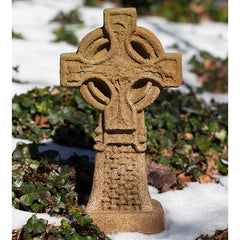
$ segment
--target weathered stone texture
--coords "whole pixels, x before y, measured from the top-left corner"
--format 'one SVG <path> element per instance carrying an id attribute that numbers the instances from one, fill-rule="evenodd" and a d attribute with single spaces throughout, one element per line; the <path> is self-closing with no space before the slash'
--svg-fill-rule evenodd
<path id="1" fill-rule="evenodd" d="M 89 33 L 80 43 L 76 53 L 65 53 L 61 55 L 61 68 L 60 73 L 62 86 L 78 88 L 84 98 L 88 103 L 99 111 L 99 122 L 96 131 L 95 144 L 94 148 L 96 151 L 95 168 L 92 191 L 86 210 L 93 218 L 95 223 L 106 233 L 127 232 L 135 231 L 146 233 L 157 233 L 164 229 L 162 205 L 158 202 L 151 199 L 148 189 L 145 155 L 146 145 L 146 130 L 144 118 L 144 109 L 153 103 L 158 96 L 162 87 L 176 87 L 180 85 L 182 80 L 181 61 L 181 54 L 165 53 L 159 41 L 151 32 L 144 28 L 136 26 L 136 10 L 131 8 L 104 9 L 104 26 Z"/>

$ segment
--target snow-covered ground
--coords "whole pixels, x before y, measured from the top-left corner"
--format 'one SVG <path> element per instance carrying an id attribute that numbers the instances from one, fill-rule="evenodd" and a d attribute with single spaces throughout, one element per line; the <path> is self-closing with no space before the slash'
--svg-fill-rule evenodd
<path id="1" fill-rule="evenodd" d="M 78 28 L 76 32 L 79 41 L 89 32 L 103 25 L 103 9 L 107 7 L 113 7 L 107 3 L 101 7 L 84 7 L 81 0 L 32 0 L 30 1 L 14 1 L 12 10 L 13 16 L 13 30 L 22 34 L 26 38 L 23 40 L 14 39 L 12 46 L 12 66 L 19 65 L 19 73 L 13 73 L 13 77 L 21 81 L 21 84 L 17 83 L 12 83 L 12 95 L 26 92 L 34 87 L 40 87 L 60 85 L 59 72 L 59 64 L 60 54 L 66 52 L 76 52 L 76 47 L 63 42 L 56 43 L 52 42 L 54 38 L 52 31 L 60 25 L 56 23 L 48 23 L 60 10 L 67 11 L 77 7 L 81 13 L 81 17 L 84 22 L 84 27 Z M 192 240 L 201 234 L 213 234 L 216 229 L 222 229 L 228 227 L 228 177 L 222 177 L 219 184 L 214 183 L 202 185 L 198 183 L 190 183 L 187 188 L 181 191 L 174 191 L 158 194 L 155 188 L 149 187 L 152 198 L 159 200 L 163 206 L 165 214 L 165 231 L 159 234 L 149 235 L 137 233 L 121 233 L 109 236 L 114 240 L 132 240 L 136 239 L 141 240 L 150 239 L 175 240 Z M 216 56 L 226 58 L 228 51 L 227 47 L 228 43 L 227 25 L 218 23 L 209 22 L 205 22 L 198 24 L 182 24 L 169 22 L 162 18 L 158 17 L 140 17 L 137 22 L 138 26 L 142 26 L 153 32 L 160 40 L 166 52 L 177 52 L 178 50 L 169 47 L 174 44 L 178 44 L 183 53 L 183 76 L 185 82 L 195 87 L 199 86 L 196 75 L 190 72 L 189 59 L 200 50 L 206 50 Z M 48 140 L 45 146 L 40 146 L 40 152 L 49 149 L 55 149 L 60 151 L 61 157 L 65 158 L 74 152 L 83 155 L 87 154 L 92 159 L 95 157 L 93 152 L 75 148 L 62 147 Z M 14 209 L 12 211 L 12 228 L 21 227 L 32 214 Z M 201 96 L 208 102 L 213 98 L 220 102 L 227 102 L 229 97 L 225 94 L 212 94 L 206 93 Z M 60 219 L 52 218 L 45 214 L 37 216 L 59 224 Z M 13 138 L 13 150 L 18 140 Z M 185 87 L 181 85 L 180 90 L 186 91 Z"/>

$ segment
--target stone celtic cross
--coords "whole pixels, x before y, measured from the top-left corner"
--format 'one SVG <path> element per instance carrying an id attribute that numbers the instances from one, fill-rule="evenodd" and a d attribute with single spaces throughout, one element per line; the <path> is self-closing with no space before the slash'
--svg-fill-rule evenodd
<path id="1" fill-rule="evenodd" d="M 104 26 L 89 33 L 81 42 L 76 53 L 65 53 L 61 55 L 61 68 L 60 73 L 62 86 L 78 88 L 84 99 L 92 106 L 99 111 L 99 121 L 96 131 L 95 144 L 94 148 L 96 151 L 94 176 L 92 190 L 86 210 L 88 214 L 92 216 L 94 221 L 105 233 L 128 232 L 157 233 L 164 229 L 162 206 L 158 201 L 151 199 L 148 188 L 145 157 L 146 143 L 146 130 L 144 118 L 144 109 L 153 103 L 158 96 L 162 87 L 178 87 L 182 82 L 181 54 L 173 53 L 165 53 L 159 41 L 151 32 L 144 28 L 136 26 L 136 10 L 132 8 L 114 8 L 104 10 Z"/>

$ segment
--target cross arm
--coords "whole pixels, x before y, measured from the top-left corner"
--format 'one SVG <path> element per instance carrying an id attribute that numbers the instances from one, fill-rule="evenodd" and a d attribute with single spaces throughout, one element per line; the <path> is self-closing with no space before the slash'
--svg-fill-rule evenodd
<path id="1" fill-rule="evenodd" d="M 159 77 L 157 80 L 161 87 L 179 87 L 182 83 L 182 55 L 178 53 L 165 53 L 153 63 L 153 68 L 156 73 L 158 73 Z"/>
<path id="2" fill-rule="evenodd" d="M 132 83 L 132 90 L 130 96 L 131 101 L 133 102 L 138 113 L 153 103 L 160 93 L 161 88 L 170 87 L 177 87 L 181 85 L 182 81 L 182 73 L 181 58 L 181 54 L 177 53 L 165 53 L 158 58 L 151 61 L 145 61 L 147 63 L 135 70 L 138 77 L 138 79 Z M 140 85 L 144 85 L 145 82 L 145 86 L 141 88 L 134 87 Z"/>
<path id="3" fill-rule="evenodd" d="M 65 53 L 61 54 L 60 65 L 61 63 L 60 73 L 61 85 L 65 87 L 75 88 L 79 89 L 83 97 L 88 103 L 99 111 L 103 111 L 103 110 L 109 102 L 111 100 L 101 92 L 95 85 L 96 83 L 104 85 L 105 89 L 107 87 L 104 81 L 105 78 L 104 73 L 98 65 L 98 62 L 82 58 L 80 54 L 76 53 Z"/>
<path id="4" fill-rule="evenodd" d="M 60 61 L 60 73 L 61 85 L 64 87 L 80 87 L 82 83 L 81 72 L 83 64 L 84 65 L 79 57 L 76 53 L 63 53 L 65 54 L 61 54 Z"/>
<path id="5" fill-rule="evenodd" d="M 60 73 L 61 85 L 64 87 L 79 87 L 87 80 L 92 78 L 97 75 L 96 73 L 93 77 L 93 72 L 97 73 L 101 75 L 101 71 L 98 65 L 99 63 L 93 60 L 87 60 L 83 58 L 80 54 L 76 53 L 63 53 L 65 54 L 61 54 L 60 61 Z"/>

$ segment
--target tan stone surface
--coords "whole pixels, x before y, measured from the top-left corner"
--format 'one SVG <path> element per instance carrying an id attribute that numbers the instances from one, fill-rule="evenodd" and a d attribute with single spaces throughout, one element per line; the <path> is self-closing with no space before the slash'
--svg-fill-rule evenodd
<path id="1" fill-rule="evenodd" d="M 62 86 L 78 88 L 84 98 L 88 103 L 99 111 L 99 122 L 96 129 L 95 146 L 96 153 L 95 162 L 95 168 L 92 191 L 86 210 L 93 218 L 95 223 L 106 233 L 127 232 L 158 233 L 164 230 L 162 205 L 158 202 L 151 199 L 148 188 L 145 156 L 146 144 L 146 130 L 144 118 L 144 109 L 155 101 L 162 87 L 178 87 L 182 82 L 181 54 L 165 53 L 159 41 L 151 32 L 144 28 L 136 26 L 136 10 L 132 8 L 114 8 L 104 10 L 104 26 L 89 33 L 80 43 L 76 53 L 65 53 L 61 55 L 61 68 L 60 73 Z"/>

